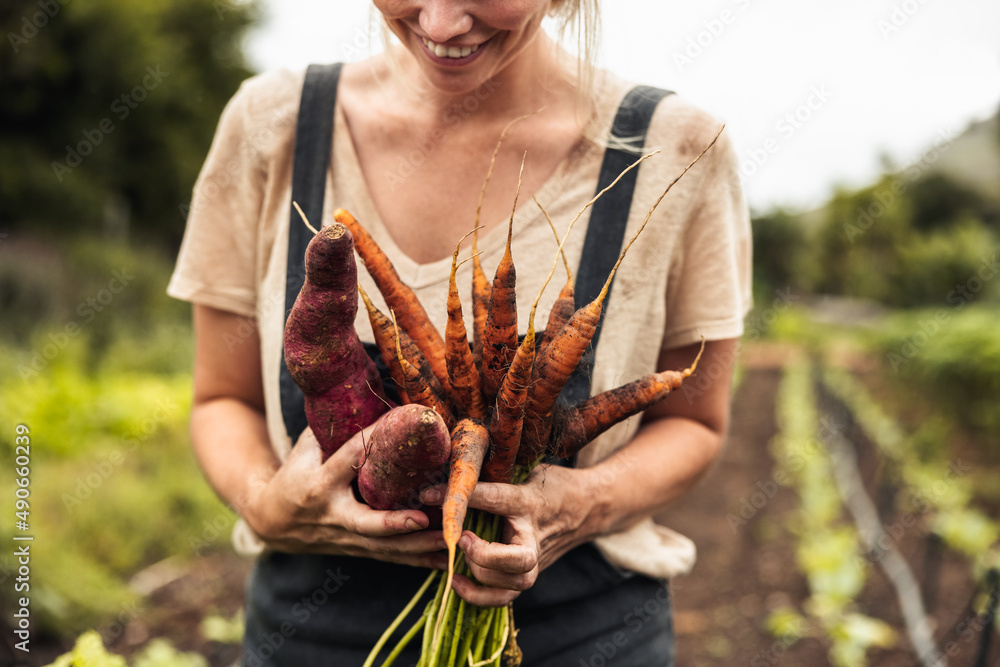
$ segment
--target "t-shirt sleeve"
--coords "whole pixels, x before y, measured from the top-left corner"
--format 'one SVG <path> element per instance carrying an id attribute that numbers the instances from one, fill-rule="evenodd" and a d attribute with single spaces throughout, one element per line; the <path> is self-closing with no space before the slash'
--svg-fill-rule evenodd
<path id="1" fill-rule="evenodd" d="M 254 136 L 252 101 L 248 86 L 244 84 L 224 110 L 209 152 L 194 188 L 185 231 L 175 269 L 166 292 L 176 298 L 246 316 L 254 315 L 256 300 L 256 254 L 258 230 L 265 182 L 265 174 L 260 152 L 252 140 Z"/>
<path id="2" fill-rule="evenodd" d="M 716 145 L 705 157 L 711 157 L 687 222 L 680 251 L 671 266 L 667 287 L 667 322 L 661 349 L 668 349 L 698 342 L 703 336 L 707 341 L 739 337 L 743 332 L 743 322 L 752 305 L 751 266 L 752 256 L 749 212 L 743 196 L 735 155 L 727 133 L 723 132 Z"/>

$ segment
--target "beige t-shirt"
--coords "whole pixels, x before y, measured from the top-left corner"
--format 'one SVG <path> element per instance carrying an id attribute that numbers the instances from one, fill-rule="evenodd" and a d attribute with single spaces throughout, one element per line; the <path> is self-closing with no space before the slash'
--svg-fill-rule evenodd
<path id="1" fill-rule="evenodd" d="M 278 69 L 247 80 L 223 113 L 211 150 L 196 184 L 181 252 L 167 292 L 172 296 L 256 319 L 259 328 L 268 432 L 277 455 L 283 459 L 291 448 L 280 410 L 278 377 L 281 351 L 294 131 L 304 73 Z M 660 350 L 697 342 L 738 337 L 751 300 L 749 219 L 731 146 L 725 131 L 717 144 L 664 198 L 637 242 L 631 248 L 616 277 L 595 360 L 591 390 L 596 394 L 628 382 L 654 370 Z M 329 224 L 335 207 L 350 210 L 390 257 L 403 280 L 413 288 L 439 330 L 444 331 L 450 257 L 423 265 L 411 260 L 387 233 L 369 196 L 342 110 L 336 107 L 332 167 L 328 172 L 323 224 Z M 662 190 L 712 139 L 720 123 L 676 95 L 660 102 L 647 135 L 646 148 L 663 151 L 640 166 L 626 234 L 630 238 Z M 656 577 L 671 577 L 689 571 L 696 555 L 692 541 L 649 518 L 622 532 L 597 538 L 596 544 L 614 565 Z M 537 207 L 528 198 L 515 214 L 512 253 L 517 272 L 519 329 L 525 334 L 530 305 L 554 259 L 557 242 Z M 561 231 L 594 194 L 604 148 L 584 139 L 536 195 Z M 591 466 L 628 442 L 639 427 L 638 415 L 614 427 L 585 448 L 577 459 L 580 466 Z M 605 101 L 587 135 L 606 138 L 619 103 L 631 85 L 610 75 L 602 76 L 598 98 Z M 478 241 L 483 267 L 490 276 L 503 255 L 507 225 L 500 224 Z M 581 217 L 564 249 L 572 266 L 578 265 L 590 212 Z M 471 265 L 467 262 L 457 274 L 467 320 L 471 322 Z M 542 327 L 565 275 L 558 273 L 540 303 L 536 320 Z M 240 551 L 259 552 L 261 544 L 242 522 L 233 537 Z M 359 281 L 384 311 L 377 289 L 359 261 Z M 363 341 L 373 342 L 366 312 L 360 307 L 356 327 Z"/>

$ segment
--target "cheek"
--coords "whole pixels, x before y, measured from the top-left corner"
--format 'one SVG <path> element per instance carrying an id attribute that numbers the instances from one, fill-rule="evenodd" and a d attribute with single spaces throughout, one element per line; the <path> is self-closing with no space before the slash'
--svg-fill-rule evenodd
<path id="1" fill-rule="evenodd" d="M 384 19 L 390 22 L 407 17 L 414 13 L 417 10 L 409 0 L 375 0 L 373 3 L 375 7 L 382 15 Z"/>
<path id="2" fill-rule="evenodd" d="M 489 3 L 488 16 L 481 17 L 493 27 L 502 30 L 515 31 L 539 24 L 547 13 L 551 5 L 551 1 L 527 0 L 503 1 L 503 0 Z"/>

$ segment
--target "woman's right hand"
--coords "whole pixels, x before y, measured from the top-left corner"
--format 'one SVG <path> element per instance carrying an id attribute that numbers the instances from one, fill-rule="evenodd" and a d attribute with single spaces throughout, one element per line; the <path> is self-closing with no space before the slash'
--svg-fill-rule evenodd
<path id="1" fill-rule="evenodd" d="M 307 428 L 285 461 L 267 481 L 250 489 L 247 501 L 241 509 L 248 524 L 271 549 L 284 552 L 337 554 L 364 557 L 421 567 L 444 569 L 448 565 L 441 530 L 426 531 L 430 519 L 420 510 L 378 511 L 358 501 L 353 490 L 356 468 L 372 426 L 349 440 L 323 463 L 320 447 L 311 430 Z"/>

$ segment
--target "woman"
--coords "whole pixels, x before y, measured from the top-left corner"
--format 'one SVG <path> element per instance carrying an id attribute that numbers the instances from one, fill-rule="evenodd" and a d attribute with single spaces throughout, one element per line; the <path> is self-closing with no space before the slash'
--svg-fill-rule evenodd
<path id="1" fill-rule="evenodd" d="M 708 341 L 697 382 L 636 418 L 613 429 L 583 450 L 575 466 L 542 465 L 523 486 L 480 484 L 470 505 L 508 517 L 504 544 L 489 544 L 467 532 L 460 545 L 478 582 L 456 577 L 456 593 L 476 605 L 514 604 L 526 665 L 672 665 L 672 634 L 664 579 L 687 570 L 694 560 L 691 542 L 649 518 L 688 489 L 715 458 L 727 427 L 732 361 L 749 300 L 749 232 L 733 157 L 726 134 L 666 197 L 617 274 L 586 391 L 601 392 L 653 370 L 688 367 L 703 335 Z M 360 664 L 375 639 L 422 582 L 425 567 L 443 568 L 442 538 L 420 510 L 379 512 L 357 503 L 351 486 L 364 435 L 358 434 L 324 464 L 310 430 L 299 435 L 282 415 L 279 383 L 285 285 L 297 272 L 289 245 L 291 185 L 303 74 L 278 70 L 248 81 L 227 108 L 197 186 L 170 294 L 194 302 L 196 357 L 191 430 L 195 451 L 211 485 L 242 514 L 237 544 L 261 554 L 248 593 L 246 664 Z M 488 272 L 499 262 L 523 150 L 528 152 L 514 224 L 513 255 L 518 271 L 519 329 L 526 330 L 528 307 L 552 261 L 556 244 L 532 200 L 533 194 L 563 226 L 592 195 L 607 170 L 605 148 L 614 119 L 631 119 L 627 83 L 567 55 L 539 26 L 550 12 L 592 26 L 595 9 L 582 0 L 375 0 L 398 44 L 382 55 L 345 67 L 331 85 L 336 97 L 330 170 L 318 179 L 323 211 L 346 207 L 372 232 L 443 331 L 448 269 L 456 241 L 469 231 L 491 152 L 503 127 L 522 115 L 503 145 L 482 209 L 479 249 Z M 686 102 L 659 92 L 646 107 L 645 147 L 663 151 L 643 164 L 619 210 L 582 218 L 566 252 L 581 274 L 594 274 L 587 244 L 616 257 L 622 244 L 602 241 L 606 218 L 618 217 L 631 234 L 664 187 L 716 134 L 718 123 Z M 613 140 L 642 144 L 626 121 Z M 537 315 L 542 323 L 557 290 L 550 289 Z M 356 329 L 370 343 L 367 321 L 360 313 Z M 378 292 L 362 269 L 358 278 L 372 295 Z M 440 501 L 432 490 L 422 498 L 430 506 Z"/>

